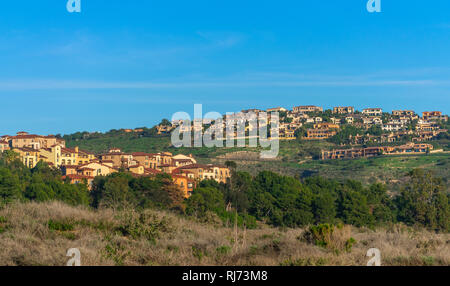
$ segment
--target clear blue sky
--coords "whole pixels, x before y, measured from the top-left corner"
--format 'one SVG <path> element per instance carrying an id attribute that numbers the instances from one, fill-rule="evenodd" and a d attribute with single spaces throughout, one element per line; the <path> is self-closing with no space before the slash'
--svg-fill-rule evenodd
<path id="1" fill-rule="evenodd" d="M 193 103 L 202 103 L 205 111 L 230 112 L 252 107 L 261 108 L 313 104 L 329 108 L 336 105 L 351 105 L 357 107 L 382 107 L 389 112 L 393 109 L 441 110 L 448 114 L 450 110 L 450 0 L 382 0 L 382 14 L 369 14 L 366 9 L 366 0 L 294 0 L 290 1 L 214 0 L 171 1 L 135 0 L 120 1 L 82 0 L 82 14 L 69 14 L 66 10 L 66 0 L 37 0 L 33 1 L 1 1 L 0 10 L 0 134 L 12 134 L 20 130 L 43 134 L 70 133 L 77 131 L 104 131 L 115 128 L 130 128 L 153 125 L 179 111 L 193 112 Z"/>

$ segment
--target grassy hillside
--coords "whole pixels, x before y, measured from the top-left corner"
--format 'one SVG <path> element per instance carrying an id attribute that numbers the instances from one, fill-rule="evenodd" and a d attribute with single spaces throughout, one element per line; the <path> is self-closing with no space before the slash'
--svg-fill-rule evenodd
<path id="1" fill-rule="evenodd" d="M 226 228 L 214 223 L 205 224 L 160 211 L 146 210 L 142 215 L 131 211 L 115 212 L 109 209 L 94 211 L 81 207 L 71 207 L 61 203 L 18 203 L 4 206 L 0 211 L 0 265 L 65 265 L 68 260 L 66 253 L 69 248 L 80 248 L 82 265 L 366 265 L 368 259 L 365 254 L 370 247 L 380 248 L 382 265 L 450 265 L 450 247 L 448 234 L 437 234 L 398 225 L 374 231 L 344 227 L 341 234 L 345 239 L 350 236 L 356 241 L 349 251 L 337 251 L 318 246 L 304 239 L 305 229 L 279 229 L 261 225 L 258 229 L 234 232 L 233 228 Z M 338 242 L 341 237 L 333 237 L 331 242 Z"/>
<path id="2" fill-rule="evenodd" d="M 390 184 L 400 183 L 405 174 L 416 168 L 421 168 L 433 171 L 437 176 L 442 177 L 447 183 L 450 179 L 450 154 L 446 153 L 439 153 L 435 154 L 411 156 L 386 156 L 370 158 L 365 158 L 349 160 L 302 160 L 293 162 L 288 160 L 268 161 L 256 161 L 234 159 L 238 164 L 238 168 L 249 172 L 255 174 L 263 170 L 267 170 L 292 176 L 303 177 L 318 175 L 328 178 L 341 179 L 349 178 L 353 179 L 357 179 L 366 183 L 382 182 Z M 213 162 L 222 163 L 228 159 L 219 159 L 203 160 L 206 162 Z"/>

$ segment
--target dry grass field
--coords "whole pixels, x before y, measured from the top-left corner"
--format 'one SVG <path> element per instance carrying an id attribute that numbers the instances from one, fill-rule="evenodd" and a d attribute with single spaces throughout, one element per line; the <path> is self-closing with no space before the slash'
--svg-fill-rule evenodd
<path id="1" fill-rule="evenodd" d="M 170 213 L 148 210 L 141 214 L 131 211 L 115 212 L 111 210 L 93 211 L 85 208 L 73 207 L 58 202 L 44 203 L 11 204 L 0 209 L 0 265 L 65 265 L 68 260 L 66 253 L 69 248 L 78 248 L 81 253 L 81 265 L 146 265 L 150 266 L 165 265 L 308 265 L 365 265 L 369 259 L 365 254 L 369 248 L 380 248 L 382 265 L 450 265 L 450 236 L 446 234 L 438 234 L 399 225 L 376 230 L 358 229 L 345 226 L 340 237 L 330 237 L 333 243 L 339 243 L 339 239 L 346 239 L 350 236 L 357 240 L 350 251 L 331 249 L 318 246 L 304 239 L 304 229 L 279 229 L 261 225 L 259 229 L 249 230 L 226 228 L 218 224 L 206 224 L 184 218 Z"/>

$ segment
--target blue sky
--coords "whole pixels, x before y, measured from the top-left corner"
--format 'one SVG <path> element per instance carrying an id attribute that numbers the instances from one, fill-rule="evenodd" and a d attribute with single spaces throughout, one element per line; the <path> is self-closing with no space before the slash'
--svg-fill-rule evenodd
<path id="1" fill-rule="evenodd" d="M 0 134 L 12 134 L 20 130 L 43 134 L 70 133 L 78 131 L 105 131 L 111 129 L 151 126 L 179 111 L 193 112 L 193 104 L 202 103 L 204 111 L 230 112 L 253 107 L 260 108 L 314 104 L 328 108 L 338 105 L 351 105 L 360 109 L 364 107 L 382 107 L 389 112 L 393 109 L 438 110 L 450 113 L 450 1 L 382 0 L 382 13 L 367 13 L 365 0 L 284 1 L 250 0 L 152 1 L 132 0 L 124 1 L 82 0 L 82 13 L 72 15 L 66 11 L 66 0 L 37 0 L 33 1 L 3 1 L 0 10 Z"/>

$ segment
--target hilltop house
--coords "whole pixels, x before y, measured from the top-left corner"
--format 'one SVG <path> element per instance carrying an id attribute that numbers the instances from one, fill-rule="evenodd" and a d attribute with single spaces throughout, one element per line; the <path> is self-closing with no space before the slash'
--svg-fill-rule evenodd
<path id="1" fill-rule="evenodd" d="M 310 105 L 306 106 L 299 106 L 293 107 L 293 112 L 296 113 L 306 113 L 319 112 L 323 112 L 323 108 L 321 107 Z"/>
<path id="2" fill-rule="evenodd" d="M 368 109 L 363 109 L 362 114 L 369 116 L 381 116 L 382 114 L 382 108 L 366 108 Z"/>
<path id="3" fill-rule="evenodd" d="M 333 113 L 336 114 L 353 114 L 355 110 L 354 107 L 348 106 L 346 107 L 334 107 L 333 109 Z"/>

